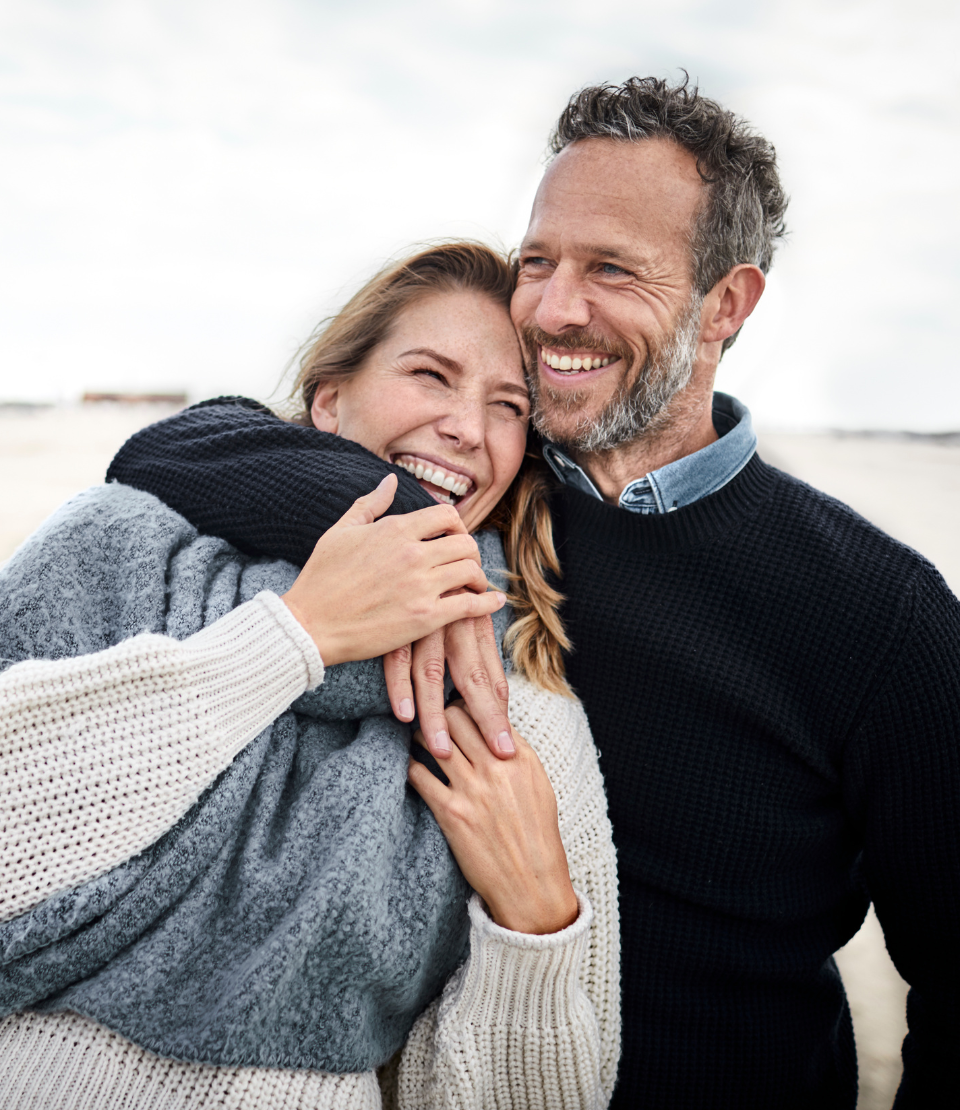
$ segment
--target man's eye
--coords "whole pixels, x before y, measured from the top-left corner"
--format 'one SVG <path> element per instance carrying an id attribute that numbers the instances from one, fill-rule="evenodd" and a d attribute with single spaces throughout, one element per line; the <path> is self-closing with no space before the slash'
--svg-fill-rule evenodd
<path id="1" fill-rule="evenodd" d="M 611 263 L 606 263 L 601 266 L 602 273 L 609 275 L 619 275 L 627 273 L 623 268 Z"/>
<path id="2" fill-rule="evenodd" d="M 548 265 L 548 260 L 540 256 L 532 256 L 524 259 L 522 264 L 525 266 L 543 266 Z"/>

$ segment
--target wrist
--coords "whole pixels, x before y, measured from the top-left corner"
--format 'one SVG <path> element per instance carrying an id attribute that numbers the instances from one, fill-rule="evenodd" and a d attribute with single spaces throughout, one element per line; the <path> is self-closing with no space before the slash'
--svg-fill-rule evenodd
<path id="1" fill-rule="evenodd" d="M 499 902 L 485 899 L 489 915 L 496 925 L 514 932 L 535 935 L 546 935 L 559 932 L 573 924 L 579 916 L 579 900 L 569 881 L 553 892 L 541 892 L 539 897 L 531 896 L 530 891 L 521 899 Z"/>
<path id="2" fill-rule="evenodd" d="M 287 594 L 280 595 L 280 599 L 285 605 L 294 618 L 310 637 L 315 645 L 325 667 L 334 665 L 342 661 L 336 657 L 336 651 L 323 633 L 323 629 L 317 627 L 315 622 L 311 621 L 304 610 L 297 603 L 290 590 Z"/>

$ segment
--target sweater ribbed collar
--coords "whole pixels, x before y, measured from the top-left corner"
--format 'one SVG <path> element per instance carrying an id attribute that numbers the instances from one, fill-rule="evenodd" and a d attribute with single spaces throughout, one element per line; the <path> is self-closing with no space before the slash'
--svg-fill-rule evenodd
<path id="1" fill-rule="evenodd" d="M 558 486 L 553 495 L 555 507 L 566 518 L 570 533 L 587 532 L 595 543 L 616 548 L 623 545 L 651 553 L 663 553 L 695 548 L 712 541 L 724 533 L 736 530 L 756 516 L 781 480 L 781 475 L 754 454 L 745 467 L 729 482 L 718 491 L 694 503 L 667 514 L 643 515 L 628 512 L 567 486 Z"/>

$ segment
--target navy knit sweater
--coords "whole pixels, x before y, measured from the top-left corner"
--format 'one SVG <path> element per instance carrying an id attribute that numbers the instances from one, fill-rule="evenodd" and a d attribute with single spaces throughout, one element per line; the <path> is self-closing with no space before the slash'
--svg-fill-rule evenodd
<path id="1" fill-rule="evenodd" d="M 856 1062 L 849 1015 L 832 954 L 856 931 L 873 899 L 895 963 L 912 988 L 899 1110 L 953 1105 L 960 1057 L 960 605 L 931 565 L 834 500 L 755 459 L 726 487 L 692 506 L 661 516 L 632 515 L 567 488 L 555 489 L 552 506 L 568 602 L 563 613 L 574 644 L 568 672 L 586 707 L 604 768 L 620 868 L 623 964 L 623 1053 L 614 1107 L 852 1110 L 856 1102 Z M 138 434 L 121 450 L 108 475 L 158 495 L 196 523 L 250 550 L 304 561 L 319 533 L 336 518 L 319 504 L 330 477 L 317 474 L 304 438 L 324 434 L 283 424 L 265 412 L 222 403 L 189 411 Z M 354 456 L 337 492 L 346 503 L 373 487 L 387 465 L 365 452 Z M 403 486 L 411 508 L 428 503 L 426 493 Z"/>

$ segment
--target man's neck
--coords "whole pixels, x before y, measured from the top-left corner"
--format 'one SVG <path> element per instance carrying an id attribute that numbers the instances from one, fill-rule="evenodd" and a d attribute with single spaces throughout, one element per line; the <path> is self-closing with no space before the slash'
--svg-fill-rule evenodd
<path id="1" fill-rule="evenodd" d="M 607 503 L 617 504 L 625 486 L 659 468 L 702 449 L 718 439 L 712 418 L 712 388 L 708 393 L 691 396 L 679 395 L 671 406 L 667 420 L 649 436 L 607 452 L 589 454 L 577 451 L 574 459 L 588 474 Z"/>

